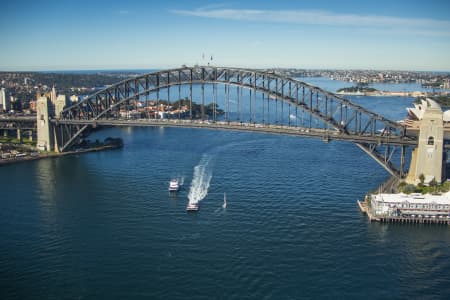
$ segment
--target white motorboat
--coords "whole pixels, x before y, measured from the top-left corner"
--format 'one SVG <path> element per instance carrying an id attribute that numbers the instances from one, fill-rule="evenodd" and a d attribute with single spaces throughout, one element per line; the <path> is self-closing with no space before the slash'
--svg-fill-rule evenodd
<path id="1" fill-rule="evenodd" d="M 177 192 L 179 189 L 179 184 L 178 179 L 172 179 L 169 184 L 169 189 L 168 187 L 169 192 Z"/>
<path id="2" fill-rule="evenodd" d="M 186 211 L 190 212 L 194 212 L 199 210 L 199 207 L 198 202 L 189 202 L 186 208 Z"/>

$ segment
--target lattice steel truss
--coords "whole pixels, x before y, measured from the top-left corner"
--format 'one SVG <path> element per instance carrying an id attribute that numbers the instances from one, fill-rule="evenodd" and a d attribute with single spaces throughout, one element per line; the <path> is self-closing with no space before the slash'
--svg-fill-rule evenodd
<path id="1" fill-rule="evenodd" d="M 63 110 L 55 121 L 58 144 L 62 152 L 69 149 L 89 126 L 95 126 L 99 120 L 117 119 L 117 111 L 130 105 L 131 101 L 138 101 L 152 93 L 157 93 L 157 99 L 164 88 L 170 93 L 170 87 L 179 86 L 189 86 L 190 92 L 191 109 L 192 109 L 192 90 L 194 85 L 201 85 L 202 97 L 202 110 L 201 119 L 205 120 L 204 105 L 204 86 L 212 84 L 213 88 L 208 90 L 208 98 L 217 101 L 217 90 L 216 85 L 224 85 L 225 99 L 229 99 L 229 94 L 235 92 L 230 89 L 237 87 L 237 97 L 243 97 L 242 89 L 250 90 L 248 101 L 250 105 L 246 120 L 238 120 L 252 124 L 265 124 L 270 122 L 270 112 L 265 113 L 264 103 L 271 101 L 277 102 L 276 109 L 281 105 L 281 114 L 288 114 L 289 126 L 300 126 L 290 121 L 291 117 L 296 120 L 299 113 L 307 113 L 308 119 L 300 125 L 308 129 L 320 128 L 334 131 L 346 136 L 363 137 L 367 142 L 358 143 L 358 146 L 384 166 L 390 173 L 396 176 L 403 176 L 405 145 L 411 145 L 417 137 L 407 136 L 405 126 L 389 120 L 358 105 L 342 97 L 306 83 L 272 72 L 247 69 L 205 66 L 198 67 L 185 67 L 151 73 L 127 79 L 95 93 L 76 104 Z M 401 146 L 400 168 L 395 168 L 392 161 L 394 146 Z M 261 103 L 257 104 L 256 93 L 262 94 L 262 111 L 257 119 L 254 110 L 261 108 Z M 208 119 L 212 122 L 219 120 L 214 112 Z M 188 116 L 183 116 L 184 119 L 192 119 L 193 115 L 191 110 Z M 229 115 L 225 114 L 220 120 L 229 121 Z M 379 151 L 381 145 L 383 150 Z"/>

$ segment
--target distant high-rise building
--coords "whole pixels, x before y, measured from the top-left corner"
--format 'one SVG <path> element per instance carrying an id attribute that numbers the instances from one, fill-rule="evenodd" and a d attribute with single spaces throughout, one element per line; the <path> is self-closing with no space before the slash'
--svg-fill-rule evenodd
<path id="1" fill-rule="evenodd" d="M 11 98 L 7 97 L 5 88 L 1 88 L 0 91 L 0 110 L 7 111 L 11 110 L 10 99 Z"/>
<path id="2" fill-rule="evenodd" d="M 4 99 L 7 97 L 5 97 L 6 95 L 5 90 L 6 89 L 2 88 L 0 90 L 0 110 L 4 110 Z"/>
<path id="3" fill-rule="evenodd" d="M 56 90 L 54 85 L 52 88 L 52 90 L 50 95 L 50 99 L 53 105 L 55 105 L 57 99 L 57 95 Z"/>

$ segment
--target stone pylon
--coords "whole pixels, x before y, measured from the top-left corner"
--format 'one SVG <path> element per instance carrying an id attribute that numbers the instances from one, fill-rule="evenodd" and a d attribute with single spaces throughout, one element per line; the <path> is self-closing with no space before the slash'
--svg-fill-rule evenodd
<path id="1" fill-rule="evenodd" d="M 416 184 L 420 182 L 420 178 L 423 174 L 425 183 L 428 183 L 434 179 L 435 179 L 437 183 L 441 183 L 444 176 L 443 168 L 444 162 L 444 154 L 443 156 L 444 143 L 443 113 L 441 107 L 433 100 L 427 99 L 427 105 L 419 121 L 419 137 L 418 146 L 412 153 L 411 163 L 408 175 L 406 179 L 406 183 Z"/>
<path id="2" fill-rule="evenodd" d="M 67 105 L 68 104 L 67 100 L 66 95 L 58 95 L 54 105 L 55 105 L 55 118 L 59 119 L 60 115 L 60 114 L 64 109 Z"/>
<path id="3" fill-rule="evenodd" d="M 37 108 L 37 148 L 42 151 L 50 151 L 54 150 L 54 145 L 53 130 L 51 122 L 50 124 L 51 111 L 53 111 L 51 102 L 48 98 L 44 96 L 37 99 L 36 110 Z"/>

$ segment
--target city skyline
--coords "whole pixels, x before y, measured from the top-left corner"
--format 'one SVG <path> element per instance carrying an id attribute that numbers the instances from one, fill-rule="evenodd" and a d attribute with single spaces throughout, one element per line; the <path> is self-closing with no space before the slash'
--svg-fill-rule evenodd
<path id="1" fill-rule="evenodd" d="M 433 1 L 426 3 L 407 1 L 364 3 L 360 1 L 345 1 L 339 4 L 327 1 L 316 1 L 312 3 L 292 3 L 288 1 L 257 1 L 214 3 L 203 1 L 173 1 L 169 3 L 134 1 L 123 3 L 115 1 L 83 1 L 71 2 L 45 1 L 38 3 L 24 1 L 19 3 L 6 3 L 0 14 L 0 34 L 3 38 L 4 45 L 0 51 L 0 71 L 26 71 L 92 69 L 130 69 L 169 68 L 183 65 L 208 64 L 212 56 L 214 65 L 259 68 L 280 67 L 329 69 L 371 69 L 437 71 L 450 71 L 450 3 L 443 1 Z"/>

